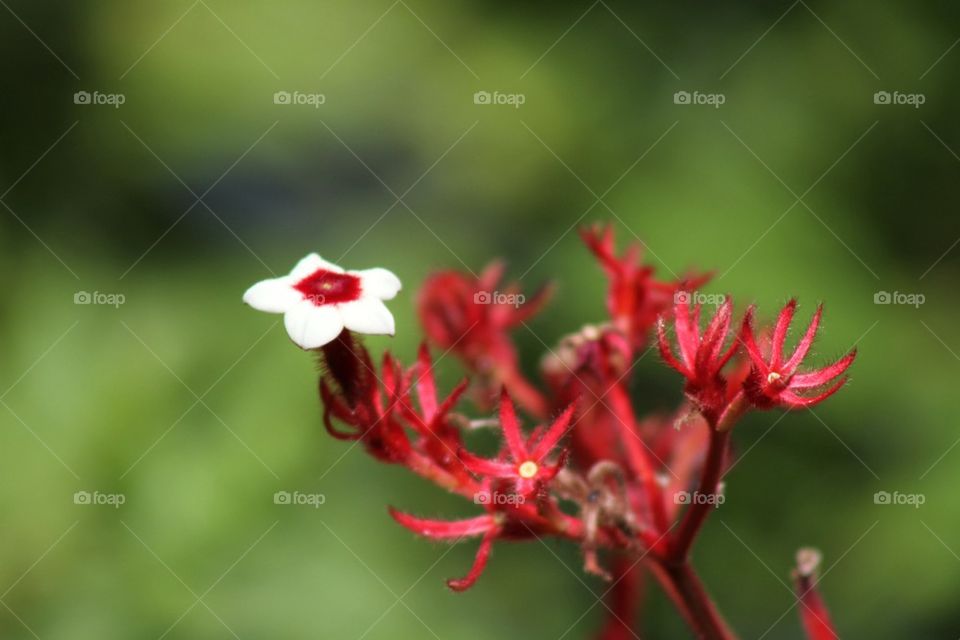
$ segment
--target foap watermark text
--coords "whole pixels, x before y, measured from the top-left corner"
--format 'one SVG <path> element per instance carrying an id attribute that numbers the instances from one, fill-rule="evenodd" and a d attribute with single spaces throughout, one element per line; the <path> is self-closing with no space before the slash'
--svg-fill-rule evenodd
<path id="1" fill-rule="evenodd" d="M 98 91 L 89 92 L 87 91 L 79 91 L 74 93 L 73 99 L 74 104 L 81 105 L 103 105 L 118 108 L 125 103 L 126 99 L 125 95 L 121 93 L 105 93 Z"/>
<path id="2" fill-rule="evenodd" d="M 84 291 L 76 291 L 73 298 L 74 304 L 81 305 L 95 305 L 112 306 L 117 308 L 125 303 L 125 295 L 121 293 L 109 293 L 96 291 L 92 292 Z"/>
<path id="3" fill-rule="evenodd" d="M 523 504 L 525 500 L 524 496 L 520 494 L 483 491 L 474 494 L 474 503 L 480 505 L 516 505 Z"/>
<path id="4" fill-rule="evenodd" d="M 325 94 L 319 93 L 312 93 L 297 91 L 290 92 L 288 91 L 278 91 L 273 94 L 273 103 L 277 105 L 305 105 L 317 108 L 326 103 L 326 98 Z"/>
<path id="5" fill-rule="evenodd" d="M 725 503 L 725 495 L 721 493 L 702 493 L 698 491 L 690 492 L 684 491 L 680 491 L 674 494 L 674 500 L 675 504 L 686 505 L 692 505 L 696 504 L 703 505 L 710 505 L 717 507 Z"/>
<path id="6" fill-rule="evenodd" d="M 902 493 L 898 491 L 889 492 L 885 491 L 879 491 L 874 494 L 874 503 L 878 505 L 903 505 L 912 506 L 917 509 L 926 502 L 925 494 L 920 494 Z"/>
<path id="7" fill-rule="evenodd" d="M 515 293 L 508 293 L 496 291 L 491 292 L 487 291 L 479 291 L 474 294 L 474 303 L 484 305 L 492 304 L 505 305 L 510 305 L 518 307 L 525 303 L 526 298 L 523 294 Z"/>
<path id="8" fill-rule="evenodd" d="M 473 94 L 473 102 L 477 105 L 506 105 L 518 108 L 526 102 L 525 94 L 519 93 L 505 93 L 498 91 L 489 92 L 480 90 Z"/>
<path id="9" fill-rule="evenodd" d="M 881 105 L 904 105 L 918 108 L 925 103 L 926 99 L 924 94 L 920 93 L 905 93 L 898 91 L 889 92 L 887 91 L 878 91 L 874 93 L 873 100 L 874 104 Z"/>
<path id="10" fill-rule="evenodd" d="M 727 299 L 726 294 L 708 294 L 695 291 L 691 292 L 685 291 L 677 291 L 674 295 L 674 300 L 675 304 L 686 304 L 719 306 L 725 303 Z"/>
<path id="11" fill-rule="evenodd" d="M 874 304 L 881 305 L 902 305 L 911 306 L 918 308 L 925 303 L 925 298 L 924 294 L 918 293 L 906 293 L 897 291 L 891 292 L 883 291 L 879 291 L 874 294 Z"/>
<path id="12" fill-rule="evenodd" d="M 706 93 L 698 91 L 689 92 L 680 90 L 673 94 L 673 103 L 679 105 L 704 105 L 718 108 L 726 102 L 725 94 L 719 93 Z"/>
<path id="13" fill-rule="evenodd" d="M 81 490 L 74 493 L 73 498 L 74 504 L 79 505 L 110 506 L 118 508 L 126 502 L 126 498 L 124 494 L 120 493 L 103 493 L 99 491 L 90 492 Z"/>
<path id="14" fill-rule="evenodd" d="M 326 498 L 325 494 L 319 493 L 305 493 L 298 491 L 288 492 L 290 491 L 278 491 L 274 493 L 273 500 L 274 504 L 281 505 L 306 506 L 317 508 L 326 503 Z"/>

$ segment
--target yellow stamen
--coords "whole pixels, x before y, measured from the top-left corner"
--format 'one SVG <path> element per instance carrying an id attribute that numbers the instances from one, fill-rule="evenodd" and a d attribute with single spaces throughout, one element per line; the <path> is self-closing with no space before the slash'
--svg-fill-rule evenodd
<path id="1" fill-rule="evenodd" d="M 539 468 L 536 462 L 529 460 L 519 465 L 518 470 L 518 474 L 525 479 L 532 479 L 537 475 Z"/>
<path id="2" fill-rule="evenodd" d="M 772 384 L 777 381 L 781 379 L 781 375 L 777 372 L 773 371 L 768 374 L 767 379 L 768 384 Z"/>

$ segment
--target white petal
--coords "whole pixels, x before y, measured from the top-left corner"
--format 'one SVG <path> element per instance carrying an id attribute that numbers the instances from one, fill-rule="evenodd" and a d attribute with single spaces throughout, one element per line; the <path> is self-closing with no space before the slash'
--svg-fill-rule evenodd
<path id="1" fill-rule="evenodd" d="M 243 301 L 255 309 L 271 313 L 283 313 L 295 306 L 303 299 L 303 295 L 291 287 L 287 278 L 276 278 L 261 281 L 250 287 L 243 295 Z"/>
<path id="2" fill-rule="evenodd" d="M 322 346 L 333 340 L 343 329 L 343 322 L 340 311 L 333 305 L 317 306 L 308 300 L 304 300 L 286 312 L 284 319 L 286 329 L 291 339 L 303 349 L 314 349 Z"/>
<path id="3" fill-rule="evenodd" d="M 341 274 L 345 271 L 340 267 L 323 259 L 316 253 L 312 253 L 300 260 L 290 273 L 290 277 L 297 281 L 301 280 L 310 275 L 319 269 L 323 269 Z"/>
<path id="4" fill-rule="evenodd" d="M 346 328 L 359 333 L 382 335 L 394 335 L 395 331 L 394 318 L 382 301 L 374 297 L 362 297 L 361 299 L 351 302 L 338 305 L 342 314 L 343 323 Z"/>
<path id="5" fill-rule="evenodd" d="M 365 295 L 374 296 L 383 300 L 389 300 L 395 297 L 401 288 L 401 283 L 398 277 L 389 270 L 382 268 L 374 268 L 370 269 L 348 272 L 361 278 L 361 286 Z"/>

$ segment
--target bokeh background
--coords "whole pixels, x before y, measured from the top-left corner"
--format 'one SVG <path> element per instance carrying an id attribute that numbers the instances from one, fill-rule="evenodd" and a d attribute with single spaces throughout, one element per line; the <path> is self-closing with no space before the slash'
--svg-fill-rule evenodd
<path id="1" fill-rule="evenodd" d="M 475 546 L 447 548 L 416 539 L 387 518 L 387 503 L 430 516 L 474 511 L 396 468 L 387 468 L 323 434 L 312 359 L 290 346 L 278 317 L 252 312 L 239 301 L 248 284 L 286 271 L 309 250 L 351 267 L 387 266 L 400 275 L 406 288 L 393 304 L 398 337 L 368 341 L 410 359 L 420 338 L 412 298 L 425 274 L 440 268 L 477 269 L 498 255 L 528 289 L 553 278 L 560 287 L 550 309 L 517 336 L 531 372 L 544 348 L 584 323 L 602 319 L 603 278 L 572 230 L 580 223 L 612 221 L 622 242 L 644 240 L 648 259 L 666 276 L 693 266 L 717 270 L 710 292 L 733 294 L 741 309 L 755 301 L 769 318 L 789 296 L 799 295 L 805 317 L 821 299 L 827 310 L 817 356 L 825 361 L 856 344 L 861 351 L 850 387 L 814 412 L 752 415 L 734 434 L 740 460 L 726 482 L 728 500 L 706 529 L 695 560 L 722 609 L 744 638 L 801 638 L 788 580 L 795 548 L 813 544 L 825 553 L 823 589 L 844 638 L 949 638 L 960 636 L 960 528 L 957 407 L 960 129 L 957 122 L 960 18 L 953 3 L 702 2 L 655 8 L 624 2 L 286 2 L 206 0 L 49 2 L 0 0 L 2 297 L 0 391 L 0 636 L 6 638 L 521 638 L 589 638 L 602 621 L 602 582 L 580 575 L 578 551 L 563 544 L 499 545 L 485 577 L 466 595 L 448 593 L 442 579 L 465 572 Z M 636 404 L 667 409 L 679 399 L 679 380 L 650 354 L 637 366 Z M 645 639 L 690 637 L 654 587 L 637 634 Z M 277 490 L 325 495 L 320 508 L 275 505 Z M 923 495 L 922 507 L 874 504 L 876 491 Z M 77 491 L 123 495 L 122 506 L 74 504 Z M 475 103 L 477 91 L 522 95 L 521 106 Z M 877 292 L 923 295 L 922 305 L 874 303 Z M 675 103 L 681 91 L 721 97 L 723 105 Z M 450 357 L 442 363 L 445 385 L 459 374 Z M 123 304 L 75 304 L 81 291 L 99 301 Z M 304 104 L 275 104 L 276 91 Z"/>

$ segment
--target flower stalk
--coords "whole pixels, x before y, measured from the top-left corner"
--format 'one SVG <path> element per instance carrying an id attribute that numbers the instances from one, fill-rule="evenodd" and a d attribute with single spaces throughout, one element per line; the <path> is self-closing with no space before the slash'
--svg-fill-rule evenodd
<path id="1" fill-rule="evenodd" d="M 729 450 L 730 432 L 711 429 L 707 458 L 697 490 L 698 499 L 693 500 L 690 507 L 685 513 L 676 533 L 672 538 L 668 559 L 673 562 L 684 562 L 688 559 L 690 551 L 697 536 L 710 514 L 715 508 L 716 500 L 707 499 L 718 496 Z"/>
<path id="2" fill-rule="evenodd" d="M 701 640 L 736 640 L 736 636 L 725 621 L 694 570 L 686 560 L 679 563 L 672 563 L 668 561 L 654 561 L 652 565 L 654 574 L 685 619 Z"/>

